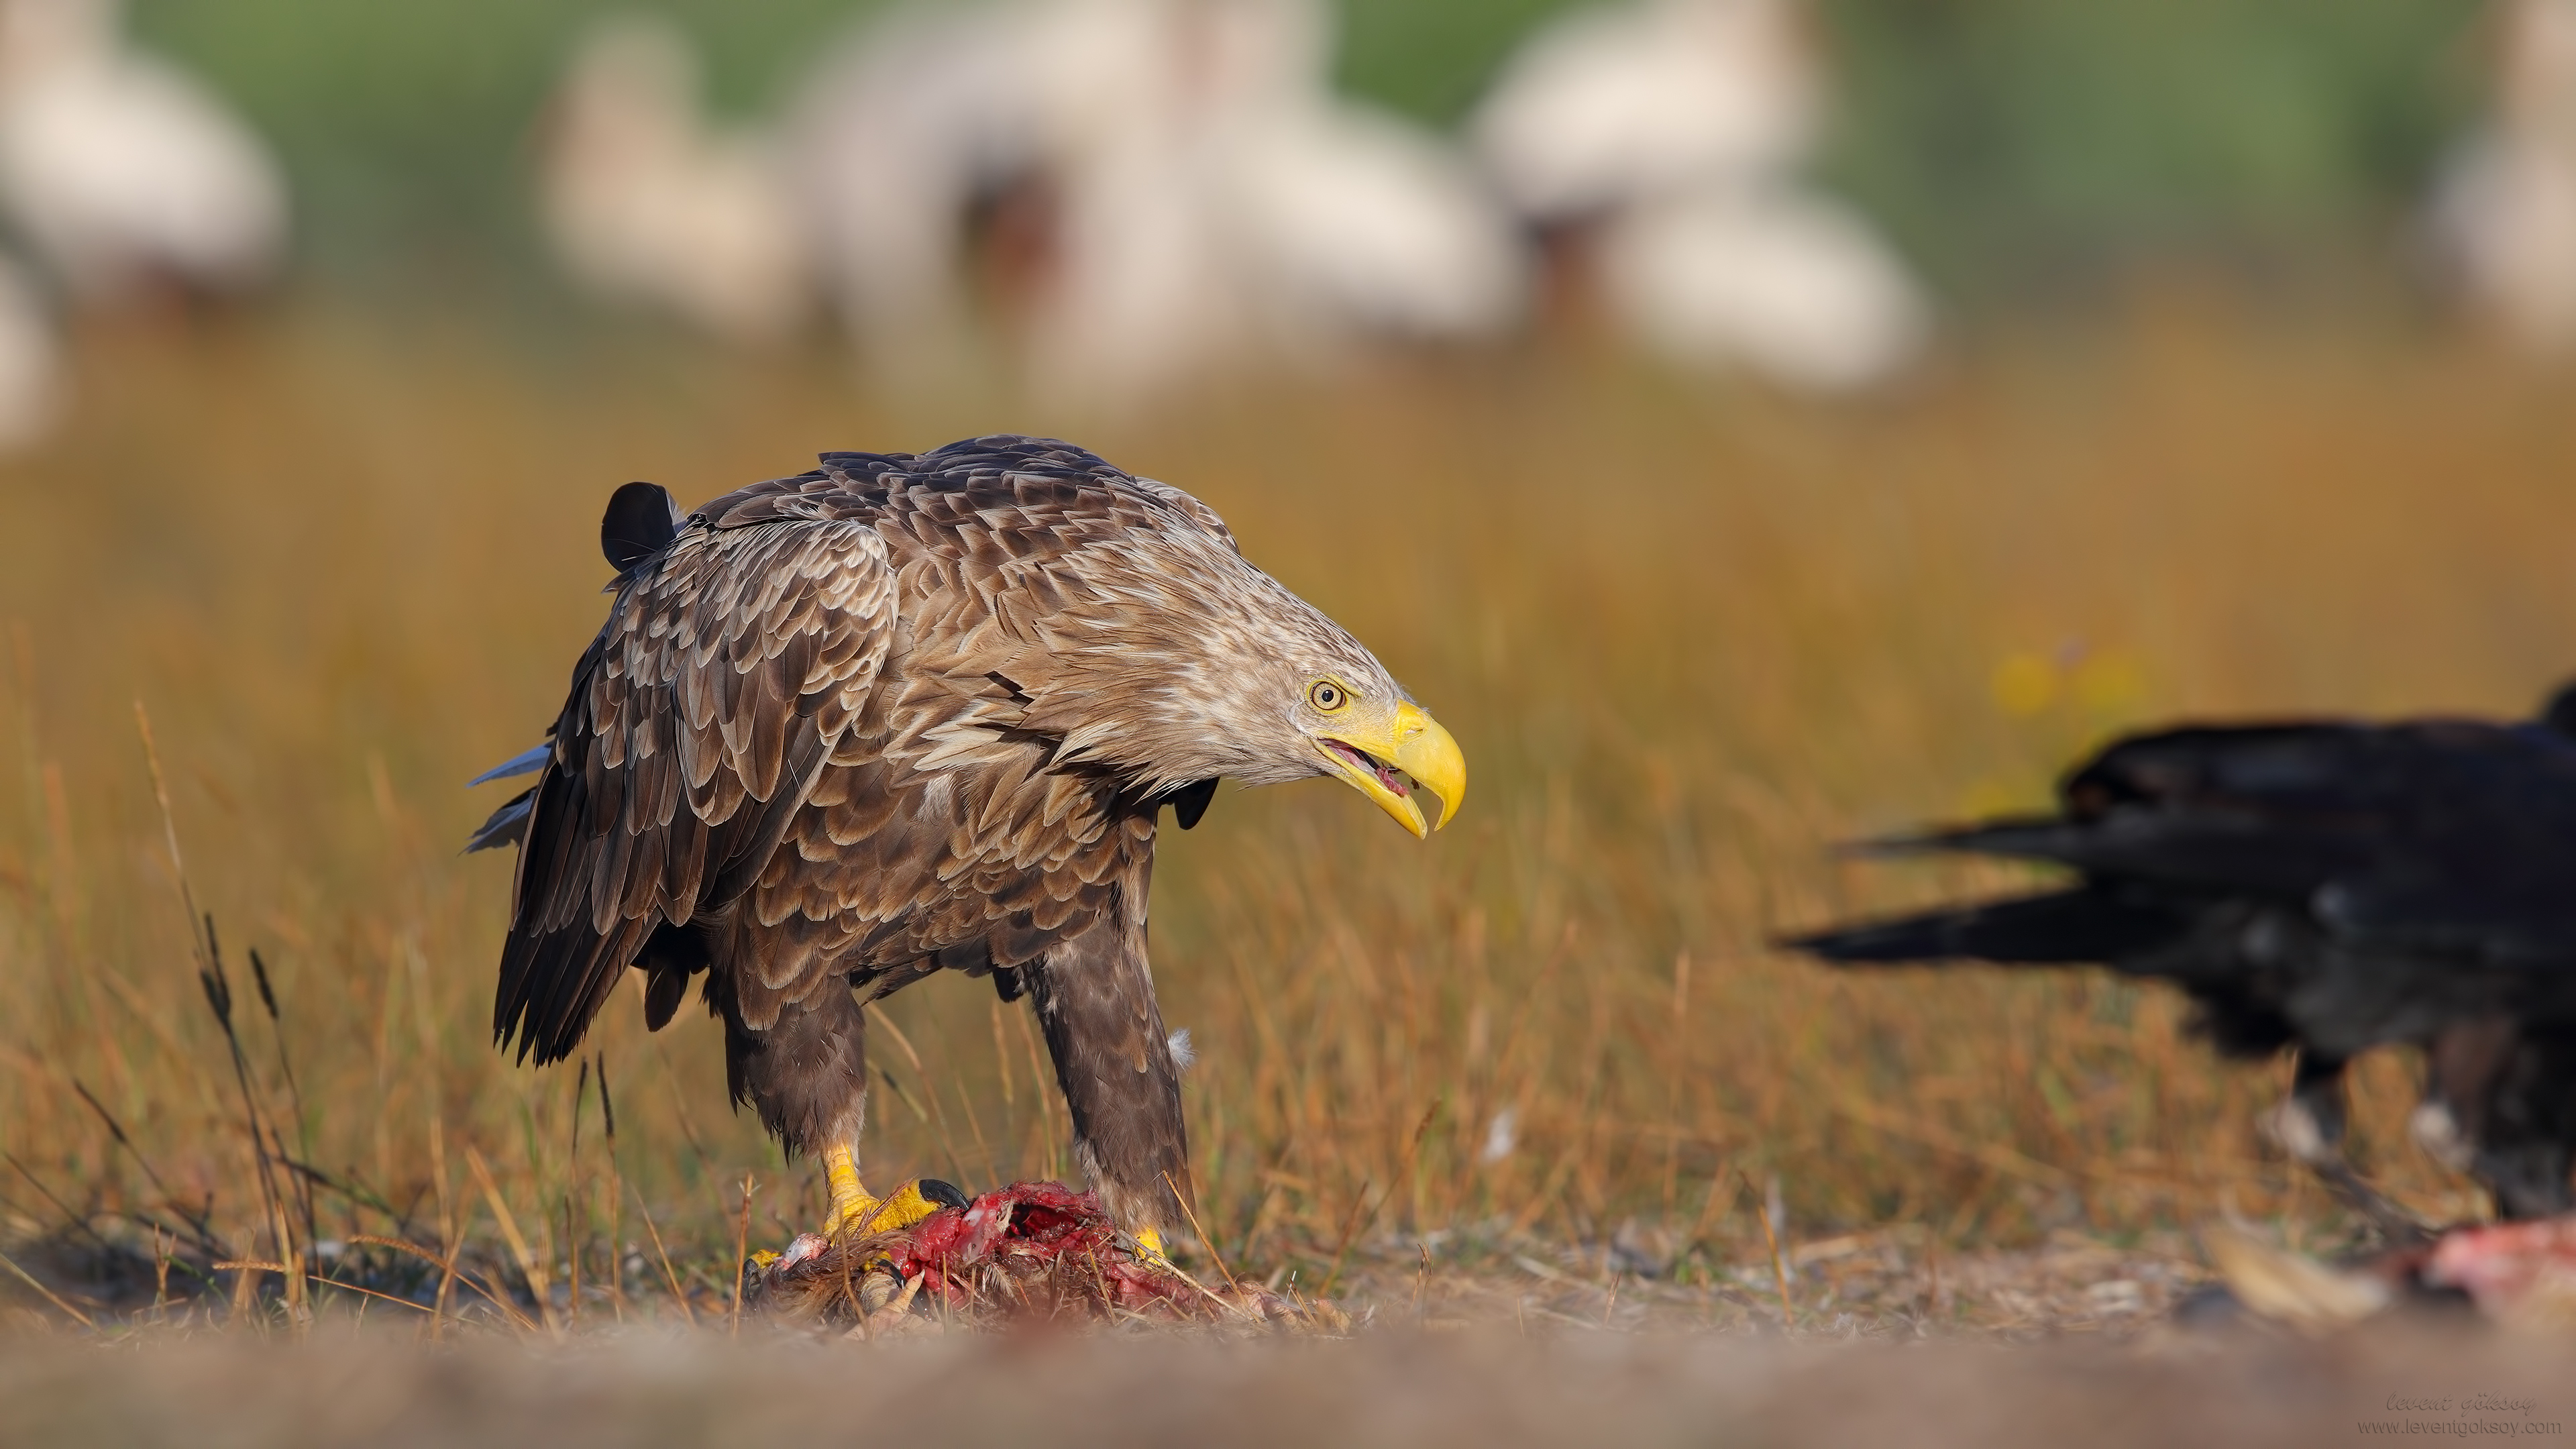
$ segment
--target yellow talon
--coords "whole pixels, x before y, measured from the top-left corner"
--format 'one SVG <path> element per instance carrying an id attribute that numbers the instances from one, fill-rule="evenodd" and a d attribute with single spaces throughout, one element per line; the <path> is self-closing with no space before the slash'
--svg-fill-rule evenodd
<path id="1" fill-rule="evenodd" d="M 782 1257 L 781 1253 L 768 1250 L 756 1250 L 750 1254 L 750 1260 L 756 1268 L 766 1271 Z"/>
<path id="2" fill-rule="evenodd" d="M 946 1207 L 965 1207 L 968 1199 L 952 1185 L 936 1179 L 919 1179 L 906 1183 L 882 1200 L 868 1193 L 859 1177 L 853 1150 L 844 1144 L 827 1149 L 824 1158 L 832 1206 L 827 1232 L 830 1237 L 860 1236 L 901 1230 L 919 1222 Z"/>
<path id="3" fill-rule="evenodd" d="M 1166 1253 L 1159 1229 L 1145 1228 L 1134 1232 L 1138 1259 L 1158 1267 L 1177 1270 Z"/>
<path id="4" fill-rule="evenodd" d="M 966 1201 L 956 1188 L 936 1179 L 920 1179 L 904 1184 L 882 1200 L 861 1193 L 845 1205 L 836 1205 L 833 1235 L 864 1235 L 897 1231 L 921 1222 L 946 1207 L 964 1206 Z"/>

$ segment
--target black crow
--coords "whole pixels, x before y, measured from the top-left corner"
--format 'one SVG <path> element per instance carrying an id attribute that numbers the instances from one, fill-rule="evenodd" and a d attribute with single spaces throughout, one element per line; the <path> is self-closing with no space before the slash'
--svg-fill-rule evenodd
<path id="1" fill-rule="evenodd" d="M 2388 723 L 2300 722 L 2181 727 L 2122 739 L 2064 778 L 2058 813 L 1989 821 L 1874 843 L 1873 852 L 1966 852 L 2068 866 L 2077 879 L 2057 889 L 1822 931 L 1781 943 L 1843 965 L 1962 960 L 2033 966 L 2102 963 L 2126 975 L 2171 981 L 2198 1003 L 2200 1025 L 2220 1053 L 2245 1059 L 2295 1051 L 2294 1090 L 2270 1120 L 2285 1150 L 2343 1183 L 2344 1065 L 2371 1047 L 2402 1042 L 2424 1051 L 2427 1090 L 2411 1126 L 2426 1149 L 2487 1185 L 2506 1217 L 2543 1216 L 2576 1207 L 2568 1179 L 2576 1138 L 2576 685 L 2568 686 L 2530 724 L 2435 718 Z"/>

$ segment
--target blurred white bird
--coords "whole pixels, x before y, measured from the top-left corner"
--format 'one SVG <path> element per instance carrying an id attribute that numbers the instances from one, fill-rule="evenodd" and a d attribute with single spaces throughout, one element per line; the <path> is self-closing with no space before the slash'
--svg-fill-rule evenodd
<path id="1" fill-rule="evenodd" d="M 1775 176 L 1804 163 L 1815 141 L 1820 107 L 1813 64 L 1799 27 L 1795 0 L 1642 0 L 1638 3 L 1580 9 L 1533 35 L 1507 62 L 1470 124 L 1474 143 L 1512 206 L 1539 221 L 1561 221 L 1606 211 L 1638 197 L 1717 180 Z"/>
<path id="2" fill-rule="evenodd" d="M 1677 362 L 1716 366 L 1742 365 L 1790 387 L 1828 393 L 1860 389 L 1890 376 L 1916 355 L 1928 336 L 1930 318 L 1901 262 L 1854 211 L 1838 202 L 1794 189 L 1750 184 L 1716 185 L 1641 202 L 1605 222 L 1598 255 L 1606 298 L 1631 332 Z"/>
<path id="3" fill-rule="evenodd" d="M 1038 389 L 1060 403 L 1110 408 L 1167 392 L 1238 350 L 1256 327 L 1256 306 L 1230 238 L 1221 195 L 1229 106 L 1259 75 L 1258 53 L 1231 40 L 1224 21 L 1253 13 L 1226 0 L 1038 0 L 1018 17 L 1027 54 L 1048 58 L 1026 78 L 1037 104 L 1035 150 L 1055 212 L 1048 266 L 1026 319 L 1025 366 Z"/>
<path id="4" fill-rule="evenodd" d="M 1063 208 L 1063 239 L 1054 282 L 1036 325 L 1032 353 L 1043 384 L 1111 403 L 1153 396 L 1221 368 L 1265 360 L 1335 361 L 1379 339 L 1442 340 L 1494 334 L 1516 320 L 1524 292 L 1524 263 L 1509 220 L 1462 159 L 1426 131 L 1335 95 L 1329 82 L 1334 39 L 1329 10 L 1317 0 L 1058 0 L 1048 22 L 1062 38 L 1048 49 L 1094 60 L 1065 67 L 1051 98 L 1050 152 Z M 1113 347 L 1116 363 L 1104 368 L 1093 354 Z"/>
<path id="5" fill-rule="evenodd" d="M 209 293 L 245 290 L 271 278 L 282 264 L 288 231 L 285 181 L 261 141 L 213 94 L 173 66 L 124 47 L 115 0 L 0 0 L 0 204 L 46 264 L 82 300 L 112 302 L 162 285 Z"/>
<path id="6" fill-rule="evenodd" d="M 2472 305 L 2509 340 L 2534 353 L 2564 352 L 2576 346 L 2576 0 L 2507 0 L 2498 13 L 2497 64 L 2490 114 L 2480 132 L 2465 145 L 2437 182 L 2431 217 L 2436 243 L 2453 265 Z"/>
<path id="7" fill-rule="evenodd" d="M 762 138 L 713 129 L 702 114 L 697 55 L 668 22 L 630 15 L 602 23 L 582 41 L 559 89 L 546 131 L 541 178 L 543 220 L 562 261 L 580 282 L 606 298 L 652 307 L 729 341 L 771 342 L 799 328 L 811 308 L 812 281 L 807 243 L 787 190 L 785 174 Z"/>
<path id="8" fill-rule="evenodd" d="M 1115 404 L 1152 397 L 1242 359 L 1328 353 L 1368 336 L 1441 338 L 1495 331 L 1512 321 L 1521 295 L 1521 259 L 1507 219 L 1464 163 L 1426 133 L 1331 95 L 1329 17 L 1318 0 L 1025 0 L 975 9 L 908 12 L 869 28 L 809 86 L 799 125 L 800 178 L 820 216 L 843 309 L 865 346 L 916 367 L 927 339 L 962 329 L 966 312 L 958 265 L 974 204 L 1018 186 L 1046 197 L 1047 237 L 1024 324 L 1026 365 L 1040 388 L 1069 401 Z"/>
<path id="9" fill-rule="evenodd" d="M 1685 365 L 1747 368 L 1791 388 L 1840 393 L 1880 383 L 1917 356 L 1929 331 L 1929 310 L 1904 264 L 1855 209 L 1815 192 L 1801 176 L 1821 128 L 1822 90 L 1795 0 L 1638 0 L 1580 11 L 1541 30 L 1507 63 L 1470 124 L 1478 154 L 1502 193 L 1535 231 L 1588 243 L 1555 249 L 1590 271 L 1575 282 L 1598 293 L 1625 331 L 1645 345 Z"/>
<path id="10" fill-rule="evenodd" d="M 1280 104 L 1247 117 L 1222 165 L 1245 248 L 1274 294 L 1294 316 L 1330 318 L 1337 328 L 1354 334 L 1429 339 L 1477 338 L 1499 333 L 1518 319 L 1524 298 L 1526 263 L 1509 218 L 1458 155 L 1419 128 L 1373 108 L 1330 98 L 1318 90 L 1281 98 Z"/>
<path id="11" fill-rule="evenodd" d="M 1036 54 L 1038 6 L 1021 2 L 968 7 L 911 5 L 865 23 L 812 70 L 792 107 L 787 130 L 794 191 L 816 242 L 818 270 L 855 342 L 878 361 L 915 372 L 955 345 L 971 323 L 964 267 L 973 213 L 1034 176 L 1042 131 L 1041 96 L 1045 71 L 1069 58 Z"/>

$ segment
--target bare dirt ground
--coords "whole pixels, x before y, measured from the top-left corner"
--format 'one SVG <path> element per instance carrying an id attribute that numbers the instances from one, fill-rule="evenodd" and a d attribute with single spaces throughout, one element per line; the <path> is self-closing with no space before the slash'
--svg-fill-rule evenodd
<path id="1" fill-rule="evenodd" d="M 2119 1245 L 2065 1230 L 2025 1250 L 1935 1251 L 1926 1234 L 1901 1230 L 1815 1240 L 1702 1276 L 1665 1270 L 1653 1234 L 1634 1230 L 1595 1248 L 1461 1234 L 1433 1242 L 1379 1236 L 1351 1248 L 1327 1304 L 1295 1321 L 1214 1326 L 967 1324 L 926 1310 L 849 1333 L 787 1328 L 701 1297 L 684 1327 L 671 1300 L 611 1304 L 593 1287 L 583 1328 L 556 1302 L 558 1332 L 471 1305 L 438 1325 L 379 1302 L 327 1311 L 312 1328 L 246 1327 L 211 1308 L 141 1309 L 90 1333 L 55 1313 L 11 1310 L 18 1332 L 0 1340 L 0 1446 L 104 1443 L 189 1446 L 678 1445 L 776 1442 L 1489 1446 L 1528 1444 L 2337 1444 L 2390 1435 L 2556 1440 L 2576 1410 L 2576 1341 L 2502 1333 L 2461 1312 L 2415 1309 L 2314 1339 L 2240 1315 L 2198 1310 L 2214 1281 L 2195 1242 L 2174 1234 Z"/>
<path id="2" fill-rule="evenodd" d="M 651 1445 L 781 1443 L 1503 1446 L 1525 1444 L 2149 1445 L 2340 1444 L 2386 1436 L 2558 1441 L 2576 1412 L 2569 1345 L 2397 1322 L 2320 1343 L 2273 1336 L 2151 1336 L 2126 1344 L 1823 1343 L 1749 1334 L 1375 1330 L 1344 1338 L 1248 1342 L 1163 1330 L 1097 1335 L 937 1335 L 864 1345 L 768 1335 L 631 1329 L 560 1346 L 481 1339 L 443 1348 L 345 1332 L 290 1346 L 234 1335 L 156 1340 L 128 1350 L 20 1339 L 0 1353 L 0 1445 L 103 1443 L 192 1446 Z"/>

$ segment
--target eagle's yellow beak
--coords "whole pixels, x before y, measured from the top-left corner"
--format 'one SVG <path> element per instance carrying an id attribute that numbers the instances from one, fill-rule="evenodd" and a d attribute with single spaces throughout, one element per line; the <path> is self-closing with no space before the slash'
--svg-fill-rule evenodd
<path id="1" fill-rule="evenodd" d="M 1419 838 L 1448 823 L 1458 811 L 1466 786 L 1466 764 L 1456 741 L 1429 713 L 1413 703 L 1403 702 L 1384 721 L 1352 722 L 1352 728 L 1321 731 L 1318 745 L 1335 772 Z M 1438 797 L 1440 812 L 1437 821 L 1428 821 L 1413 795 L 1416 786 Z"/>

